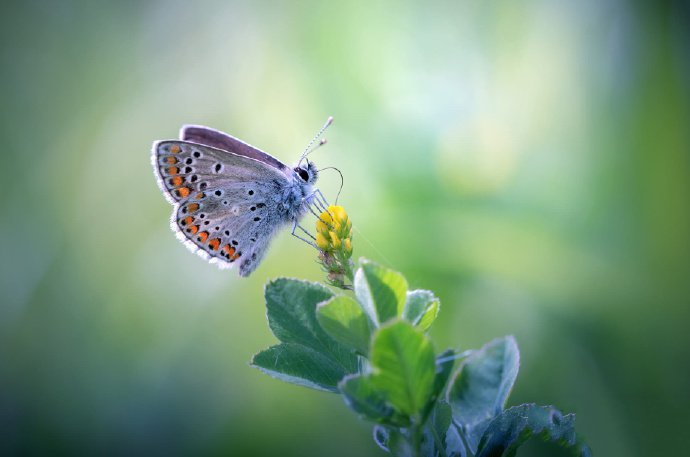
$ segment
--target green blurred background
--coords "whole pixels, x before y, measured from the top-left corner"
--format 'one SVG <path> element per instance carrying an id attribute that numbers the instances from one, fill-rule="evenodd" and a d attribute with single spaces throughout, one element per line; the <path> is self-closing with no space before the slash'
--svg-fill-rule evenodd
<path id="1" fill-rule="evenodd" d="M 261 291 L 266 280 L 283 275 L 322 280 L 313 250 L 283 232 L 261 266 L 249 280 L 216 268 L 188 252 L 167 228 L 171 208 L 157 188 L 148 159 L 152 140 L 176 137 L 181 123 L 200 123 L 227 131 L 291 163 L 329 114 L 335 117 L 326 146 L 312 156 L 319 166 L 338 166 L 346 178 L 341 200 L 355 223 L 354 251 L 404 272 L 413 287 L 433 289 L 444 305 L 432 335 L 438 347 L 475 348 L 497 336 L 515 334 L 522 350 L 522 368 L 510 404 L 532 401 L 578 413 L 578 429 L 598 456 L 680 455 L 687 450 L 690 402 L 690 53 L 687 8 L 680 2 L 632 3 L 624 1 L 330 2 L 45 1 L 3 2 L 0 8 L 3 190 L 0 225 L 0 455 L 385 455 L 371 442 L 371 425 L 358 420 L 337 397 L 278 382 L 247 366 L 252 354 L 274 342 L 266 323 Z M 333 200 L 340 182 L 336 173 L 323 172 L 320 188 Z M 535 446 L 520 455 L 553 455 L 554 447 Z"/>

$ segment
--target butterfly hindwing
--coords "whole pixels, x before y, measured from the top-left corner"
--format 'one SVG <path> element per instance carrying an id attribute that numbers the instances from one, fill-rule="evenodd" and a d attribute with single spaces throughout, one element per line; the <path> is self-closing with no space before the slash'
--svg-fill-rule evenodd
<path id="1" fill-rule="evenodd" d="M 173 140 L 154 143 L 153 160 L 161 189 L 175 206 L 171 222 L 172 227 L 189 248 L 222 267 L 228 267 L 238 260 L 240 267 L 240 274 L 246 276 L 257 266 L 276 230 L 284 224 L 274 207 L 277 203 L 275 198 L 287 184 L 287 176 L 277 169 L 257 160 L 199 144 Z"/>
<path id="2" fill-rule="evenodd" d="M 258 261 L 267 247 L 276 230 L 285 222 L 279 218 L 276 212 L 271 210 L 274 183 L 270 182 L 262 184 L 254 183 L 250 186 L 245 183 L 228 180 L 218 180 L 199 200 L 187 199 L 178 205 L 173 222 L 177 227 L 202 255 L 207 258 L 215 258 L 227 264 L 231 263 L 240 258 L 240 274 L 245 277 L 258 265 Z M 253 189 L 253 195 L 248 194 Z"/>

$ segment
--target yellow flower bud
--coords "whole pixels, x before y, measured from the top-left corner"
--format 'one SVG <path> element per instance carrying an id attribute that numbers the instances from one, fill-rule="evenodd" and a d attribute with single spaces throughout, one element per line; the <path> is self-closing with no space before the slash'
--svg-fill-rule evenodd
<path id="1" fill-rule="evenodd" d="M 352 290 L 352 284 L 347 285 L 346 280 L 353 283 L 353 265 L 350 259 L 352 255 L 352 224 L 342 206 L 330 205 L 326 212 L 321 213 L 316 223 L 316 239 L 315 243 L 319 250 L 319 259 L 321 264 L 328 273 L 328 280 L 331 285 Z"/>
<path id="2" fill-rule="evenodd" d="M 331 240 L 331 242 L 333 249 L 337 249 L 341 246 L 341 241 L 336 232 L 331 231 L 329 233 Z"/>
<path id="3" fill-rule="evenodd" d="M 321 218 L 317 220 L 316 225 L 316 229 L 318 233 L 326 233 L 330 230 L 329 229 L 328 225 L 324 222 L 325 220 L 324 215 L 328 213 L 322 213 Z"/>
<path id="4" fill-rule="evenodd" d="M 337 206 L 331 205 L 328 209 L 331 214 L 333 214 L 333 217 L 335 221 L 342 221 L 347 219 L 347 215 L 343 207 L 341 206 Z"/>
<path id="5" fill-rule="evenodd" d="M 330 249 L 329 248 L 329 242 L 321 232 L 316 233 L 316 243 L 319 248 L 325 251 Z"/>
<path id="6" fill-rule="evenodd" d="M 345 250 L 348 255 L 351 255 L 352 251 L 352 247 L 351 240 L 350 238 L 347 238 L 343 240 L 343 245 Z"/>

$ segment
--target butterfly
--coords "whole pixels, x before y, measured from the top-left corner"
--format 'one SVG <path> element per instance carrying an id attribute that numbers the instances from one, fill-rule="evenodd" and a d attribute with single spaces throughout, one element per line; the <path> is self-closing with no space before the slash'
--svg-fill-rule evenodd
<path id="1" fill-rule="evenodd" d="M 292 235 L 314 246 L 314 243 L 296 234 L 297 227 L 313 239 L 312 235 L 298 224 L 308 210 L 315 214 L 312 205 L 321 210 L 329 206 L 320 191 L 314 187 L 319 175 L 315 164 L 306 159 L 312 145 L 332 122 L 330 118 L 305 150 L 296 166 L 291 168 L 272 156 L 230 135 L 204 126 L 186 125 L 181 128 L 178 140 L 161 140 L 153 143 L 151 160 L 159 187 L 167 199 L 174 207 L 170 224 L 176 235 L 189 249 L 222 268 L 229 268 L 238 262 L 240 276 L 247 276 L 255 270 L 263 258 L 273 237 L 283 226 L 292 224 Z M 316 147 L 326 142 L 322 140 Z"/>

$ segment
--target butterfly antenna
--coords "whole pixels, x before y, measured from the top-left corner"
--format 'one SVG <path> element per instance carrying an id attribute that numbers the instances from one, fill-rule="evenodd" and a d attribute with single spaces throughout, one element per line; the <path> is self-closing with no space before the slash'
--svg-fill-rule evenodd
<path id="1" fill-rule="evenodd" d="M 320 147 L 326 144 L 327 140 L 322 138 L 319 142 L 310 149 L 306 151 L 303 155 L 303 159 L 308 161 L 307 156 Z"/>
<path id="2" fill-rule="evenodd" d="M 312 149 L 311 148 L 314 143 L 323 133 L 333 121 L 333 117 L 330 115 L 326 122 L 313 139 L 309 143 L 305 149 L 298 163 L 298 167 L 308 154 L 309 154 L 322 145 L 327 142 L 323 139 L 317 146 Z"/>
<path id="3" fill-rule="evenodd" d="M 344 185 L 344 178 L 342 173 L 338 168 L 334 167 L 326 167 L 319 170 L 318 171 L 320 172 L 324 170 L 331 169 L 332 169 L 338 172 L 341 178 L 341 184 L 335 200 L 335 205 L 339 204 L 338 203 L 338 200 Z"/>

